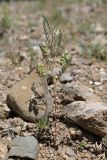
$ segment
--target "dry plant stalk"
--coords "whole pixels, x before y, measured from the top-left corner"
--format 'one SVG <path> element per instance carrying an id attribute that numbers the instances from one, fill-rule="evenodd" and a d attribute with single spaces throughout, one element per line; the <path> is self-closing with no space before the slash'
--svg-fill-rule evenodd
<path id="1" fill-rule="evenodd" d="M 55 122 L 55 128 L 54 139 L 54 143 L 56 146 L 57 136 L 57 115 L 58 101 L 57 99 L 58 95 L 56 87 L 56 83 L 59 79 L 59 77 L 53 75 L 53 70 L 55 62 L 55 58 L 58 57 L 60 57 L 60 62 L 59 62 L 61 66 L 62 70 L 63 73 L 69 65 L 71 60 L 70 56 L 67 50 L 63 51 L 62 44 L 62 33 L 59 28 L 60 27 L 55 25 L 52 29 L 47 19 L 43 15 L 43 26 L 44 32 L 46 39 L 46 41 L 41 44 L 40 45 L 40 50 L 41 48 L 43 59 L 42 57 L 42 62 L 37 64 L 36 67 L 42 79 L 43 84 L 44 92 L 46 107 L 46 112 L 45 116 L 49 116 L 47 114 L 48 108 L 49 110 L 50 101 L 48 88 L 47 81 L 47 75 L 49 71 L 51 71 L 53 78 L 54 89 L 53 90 L 54 96 L 54 100 L 53 105 L 52 102 L 51 100 L 51 104 L 52 104 L 54 109 L 53 116 L 53 118 Z M 51 61 L 49 60 L 53 60 L 53 64 Z"/>

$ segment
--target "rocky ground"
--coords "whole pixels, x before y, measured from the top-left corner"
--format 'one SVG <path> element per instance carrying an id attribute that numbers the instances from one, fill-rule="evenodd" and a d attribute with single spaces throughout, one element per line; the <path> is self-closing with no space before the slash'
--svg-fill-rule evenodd
<path id="1" fill-rule="evenodd" d="M 87 160 L 107 160 L 107 137 L 106 139 L 107 131 L 107 60 L 107 24 L 106 17 L 107 11 L 106 0 L 97 1 L 91 2 L 87 0 L 83 1 L 78 0 L 76 1 L 57 1 L 42 0 L 38 1 L 22 1 L 11 2 L 8 4 L 0 3 L 0 159 L 3 160 L 29 160 L 80 160 L 82 159 Z M 53 117 L 53 108 L 50 102 L 48 110 L 49 116 L 49 120 L 48 124 L 42 132 L 42 133 L 38 130 L 38 126 L 35 122 L 45 114 L 46 107 L 41 100 L 44 93 L 41 83 L 41 79 L 34 68 L 36 61 L 36 55 L 41 56 L 41 52 L 38 45 L 44 40 L 44 35 L 41 14 L 47 17 L 52 25 L 55 24 L 60 18 L 60 23 L 63 34 L 63 43 L 68 50 L 72 57 L 70 65 L 66 72 L 62 74 L 56 85 L 58 93 L 58 104 L 56 121 Z M 36 91 L 40 98 L 36 97 L 34 103 L 37 107 L 35 111 L 29 108 L 32 96 L 34 94 L 31 89 L 34 82 Z M 54 92 L 53 94 L 54 85 L 50 78 L 48 84 L 49 93 L 48 98 L 52 97 L 54 100 Z M 53 68 L 54 74 L 58 74 L 60 69 L 59 65 Z"/>

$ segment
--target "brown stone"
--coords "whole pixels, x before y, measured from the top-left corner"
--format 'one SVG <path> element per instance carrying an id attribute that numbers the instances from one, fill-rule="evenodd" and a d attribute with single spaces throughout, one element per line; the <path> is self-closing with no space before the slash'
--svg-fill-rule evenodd
<path id="1" fill-rule="evenodd" d="M 35 107 L 35 111 L 33 110 L 30 111 L 30 101 L 33 95 L 33 93 L 31 89 L 33 83 L 35 84 L 35 88 L 37 93 L 42 96 L 43 96 L 43 88 L 41 84 L 42 84 L 41 79 L 37 73 L 35 72 L 37 71 L 34 71 L 30 74 L 24 79 L 19 82 L 9 90 L 9 92 L 7 96 L 6 102 L 9 107 L 15 114 L 19 115 L 22 119 L 32 122 L 34 122 L 40 118 L 44 115 L 46 110 L 46 106 L 41 102 L 41 99 L 37 99 L 37 101 L 39 100 L 41 104 L 40 105 L 38 101 L 37 104 L 33 107 Z M 50 104 L 48 109 L 50 109 L 46 112 L 50 112 L 52 109 L 52 105 Z"/>

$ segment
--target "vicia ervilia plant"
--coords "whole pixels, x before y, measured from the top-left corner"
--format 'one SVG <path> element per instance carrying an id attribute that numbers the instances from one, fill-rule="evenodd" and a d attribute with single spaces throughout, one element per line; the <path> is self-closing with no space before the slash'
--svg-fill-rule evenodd
<path id="1" fill-rule="evenodd" d="M 62 71 L 62 73 L 65 72 L 70 63 L 71 59 L 69 52 L 62 47 L 62 33 L 59 27 L 60 26 L 55 26 L 52 28 L 49 23 L 47 19 L 43 16 L 43 26 L 45 37 L 46 38 L 45 42 L 44 42 L 40 44 L 40 48 L 42 53 L 42 61 L 38 63 L 37 63 L 36 67 L 38 72 L 40 75 L 42 79 L 44 89 L 44 93 L 46 108 L 46 112 L 45 116 L 47 116 L 47 112 L 49 108 L 49 102 L 50 98 L 48 97 L 49 93 L 48 94 L 47 76 L 50 71 L 52 74 L 54 87 L 53 90 L 54 95 L 53 99 L 52 104 L 54 110 L 53 111 L 53 119 L 55 124 L 55 128 L 54 139 L 56 145 L 57 137 L 57 117 L 58 99 L 58 94 L 56 86 L 57 80 L 58 82 L 59 77 L 55 75 L 53 75 L 53 70 L 55 63 L 57 57 L 59 61 L 58 63 L 60 64 Z M 44 124 L 48 124 L 42 122 L 44 121 L 40 120 L 40 128 L 43 130 Z M 42 119 L 45 120 L 46 120 L 46 118 Z M 43 128 L 42 126 L 41 126 L 43 123 Z"/>

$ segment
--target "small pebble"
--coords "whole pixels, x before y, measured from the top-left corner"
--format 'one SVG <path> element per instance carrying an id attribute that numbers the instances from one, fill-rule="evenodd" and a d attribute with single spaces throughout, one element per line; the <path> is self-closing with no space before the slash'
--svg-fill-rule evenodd
<path id="1" fill-rule="evenodd" d="M 93 81 L 89 81 L 89 84 L 92 85 L 95 83 Z"/>
<path id="2" fill-rule="evenodd" d="M 90 152 L 93 153 L 94 153 L 94 148 L 90 148 Z"/>
<path id="3" fill-rule="evenodd" d="M 91 88 L 88 89 L 90 90 L 88 91 L 93 92 L 93 89 Z"/>
<path id="4" fill-rule="evenodd" d="M 19 135 L 21 134 L 21 127 L 19 126 L 17 126 L 14 131 L 15 131 L 16 134 Z"/>
<path id="5" fill-rule="evenodd" d="M 99 86 L 103 83 L 101 82 L 94 82 L 94 85 Z"/>
<path id="6" fill-rule="evenodd" d="M 75 137 L 77 133 L 76 132 L 74 129 L 70 128 L 69 131 L 71 137 Z"/>
<path id="7" fill-rule="evenodd" d="M 73 78 L 70 73 L 63 73 L 60 78 L 60 82 L 65 83 L 69 82 L 73 80 Z"/>

